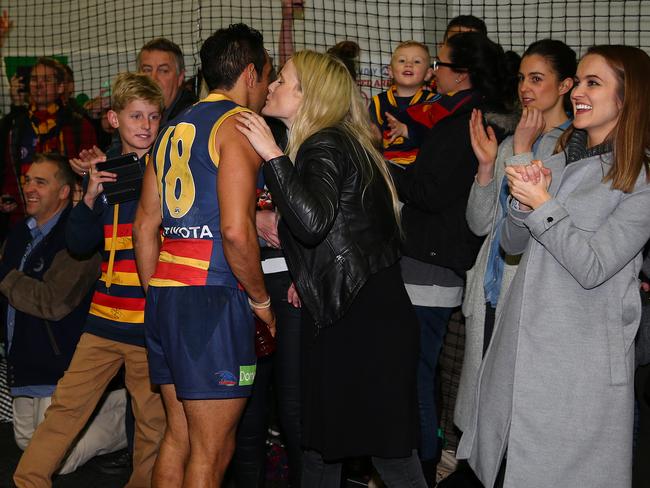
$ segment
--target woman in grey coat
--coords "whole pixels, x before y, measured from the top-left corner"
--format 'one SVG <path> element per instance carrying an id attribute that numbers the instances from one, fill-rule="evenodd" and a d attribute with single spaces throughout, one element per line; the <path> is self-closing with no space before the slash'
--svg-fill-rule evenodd
<path id="1" fill-rule="evenodd" d="M 511 192 L 507 219 L 501 234 L 502 247 L 510 254 L 525 253 L 497 317 L 494 334 L 479 372 L 475 406 L 469 428 L 464 432 L 457 455 L 466 458 L 484 485 L 512 488 L 571 487 L 606 488 L 631 486 L 634 350 L 633 345 L 641 310 L 637 278 L 641 263 L 641 250 L 650 236 L 650 186 L 647 181 L 650 149 L 650 95 L 645 82 L 650 76 L 650 57 L 640 49 L 624 46 L 602 46 L 591 48 L 579 64 L 573 93 L 574 125 L 562 139 L 564 151 L 543 162 L 505 168 Z"/>
<path id="2" fill-rule="evenodd" d="M 465 343 L 463 364 L 454 415 L 455 424 L 463 431 L 467 428 L 480 364 L 493 330 L 495 314 L 500 310 L 499 298 L 503 296 L 514 276 L 520 256 L 507 255 L 499 248 L 499 231 L 505 219 L 505 207 L 508 191 L 505 177 L 505 161 L 514 155 L 523 165 L 533 159 L 545 159 L 553 154 L 558 138 L 570 123 L 567 113 L 570 103 L 569 95 L 577 66 L 576 53 L 561 41 L 546 39 L 532 43 L 523 55 L 519 70 L 518 94 L 523 110 L 515 132 L 498 146 L 489 128 L 485 130 L 480 112 L 475 112 L 469 124 L 472 146 L 479 162 L 479 169 L 471 189 L 466 214 L 469 227 L 477 236 L 488 236 L 480 250 L 474 267 L 468 272 L 463 311 L 465 318 Z"/>

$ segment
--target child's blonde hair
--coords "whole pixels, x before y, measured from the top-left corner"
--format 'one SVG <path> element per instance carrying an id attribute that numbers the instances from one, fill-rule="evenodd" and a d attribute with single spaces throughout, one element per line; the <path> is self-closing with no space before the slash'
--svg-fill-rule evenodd
<path id="1" fill-rule="evenodd" d="M 429 49 L 426 44 L 418 41 L 412 40 L 408 40 L 402 42 L 397 45 L 393 52 L 391 56 L 391 61 L 395 56 L 398 51 L 403 48 L 412 47 L 416 47 L 420 48 L 425 51 L 428 59 L 427 64 L 430 64 L 431 55 Z"/>
<path id="2" fill-rule="evenodd" d="M 112 85 L 111 106 L 112 110 L 118 112 L 124 109 L 128 104 L 134 100 L 143 100 L 159 107 L 161 113 L 164 108 L 164 99 L 160 88 L 157 83 L 145 74 L 125 72 L 117 75 Z"/>

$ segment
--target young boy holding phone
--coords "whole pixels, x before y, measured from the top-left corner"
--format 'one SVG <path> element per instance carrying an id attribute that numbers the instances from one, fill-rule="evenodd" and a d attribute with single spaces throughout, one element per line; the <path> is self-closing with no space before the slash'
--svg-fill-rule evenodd
<path id="1" fill-rule="evenodd" d="M 104 183 L 116 181 L 116 174 L 97 170 L 96 164 L 107 157 L 98 154 L 91 162 L 86 191 L 82 200 L 71 212 L 67 228 L 67 245 L 72 254 L 82 255 L 91 253 L 99 247 L 103 249 L 102 275 L 96 284 L 86 325 L 69 368 L 58 384 L 45 420 L 36 431 L 15 472 L 14 479 L 18 487 L 47 484 L 70 445 L 85 424 L 110 381 L 124 364 L 126 372 L 125 383 L 131 395 L 136 422 L 132 474 L 127 487 L 150 486 L 153 466 L 166 423 L 160 395 L 151 391 L 143 329 L 145 298 L 136 270 L 131 232 L 138 201 L 134 200 L 111 205 L 101 198 Z M 109 123 L 118 130 L 122 143 L 122 154 L 134 153 L 141 159 L 145 158 L 157 135 L 163 104 L 163 96 L 157 84 L 145 75 L 124 73 L 117 76 L 112 89 L 112 108 L 108 114 Z"/>

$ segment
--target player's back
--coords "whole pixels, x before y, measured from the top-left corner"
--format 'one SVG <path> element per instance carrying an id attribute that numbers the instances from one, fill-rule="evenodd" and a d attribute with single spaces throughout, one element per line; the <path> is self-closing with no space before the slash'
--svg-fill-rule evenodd
<path id="1" fill-rule="evenodd" d="M 154 146 L 151 163 L 155 165 L 162 211 L 163 243 L 157 268 L 150 284 L 155 286 L 218 285 L 236 287 L 236 281 L 224 257 L 220 229 L 220 212 L 217 194 L 219 157 L 215 142 L 220 125 L 230 116 L 247 109 L 236 104 L 223 95 L 212 94 L 191 107 L 163 130 Z"/>

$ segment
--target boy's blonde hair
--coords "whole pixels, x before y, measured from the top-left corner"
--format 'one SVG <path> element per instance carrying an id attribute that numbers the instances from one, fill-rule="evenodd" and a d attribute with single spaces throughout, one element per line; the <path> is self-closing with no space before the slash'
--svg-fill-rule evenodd
<path id="1" fill-rule="evenodd" d="M 420 48 L 425 51 L 428 59 L 427 63 L 431 64 L 430 63 L 431 56 L 429 49 L 426 44 L 413 40 L 409 40 L 401 42 L 397 45 L 393 52 L 391 56 L 391 63 L 395 56 L 398 51 L 403 48 L 412 47 L 416 47 Z"/>
<path id="2" fill-rule="evenodd" d="M 164 108 L 164 100 L 163 95 L 158 84 L 145 74 L 125 72 L 117 75 L 112 85 L 111 106 L 112 110 L 118 112 L 122 110 L 131 102 L 135 100 L 143 100 L 159 107 L 161 113 Z"/>

